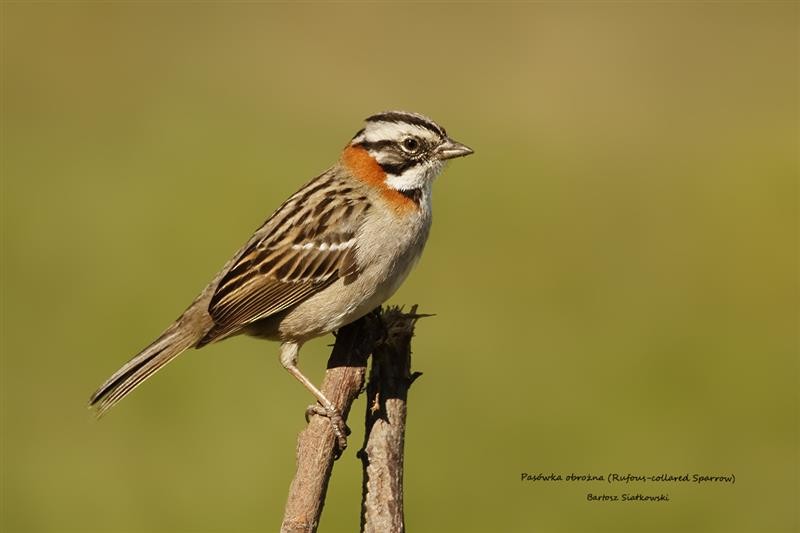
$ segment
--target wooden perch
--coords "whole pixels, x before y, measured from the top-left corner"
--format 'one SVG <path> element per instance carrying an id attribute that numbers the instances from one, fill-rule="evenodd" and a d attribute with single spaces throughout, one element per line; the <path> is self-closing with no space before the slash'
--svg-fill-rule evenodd
<path id="1" fill-rule="evenodd" d="M 364 387 L 368 355 L 373 354 L 373 363 L 368 390 L 366 431 L 364 447 L 358 455 L 362 460 L 364 475 L 361 524 L 363 531 L 398 532 L 404 530 L 402 488 L 402 474 L 407 392 L 411 383 L 419 374 L 410 374 L 410 342 L 416 320 L 423 315 L 417 315 L 415 305 L 407 315 L 398 308 L 379 309 L 338 331 L 321 389 L 341 413 L 346 422 L 352 403 Z M 291 484 L 281 529 L 282 533 L 313 533 L 317 531 L 334 462 L 343 450 L 337 449 L 336 440 L 328 418 L 313 415 L 308 425 L 299 435 L 297 447 L 297 471 Z"/>
<path id="2" fill-rule="evenodd" d="M 341 453 L 336 444 L 336 439 L 329 420 L 321 416 L 312 416 L 308 425 L 299 435 L 297 447 L 297 471 L 291 484 L 281 529 L 282 533 L 312 533 L 317 530 L 334 461 Z M 376 321 L 377 313 L 373 313 L 339 330 L 327 367 L 321 390 L 333 403 L 346 421 L 352 404 L 364 386 L 367 361 L 380 329 Z"/>

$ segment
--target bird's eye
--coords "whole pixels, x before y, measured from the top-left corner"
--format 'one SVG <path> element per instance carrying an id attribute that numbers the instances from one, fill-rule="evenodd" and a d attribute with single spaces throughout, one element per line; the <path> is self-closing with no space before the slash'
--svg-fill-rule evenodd
<path id="1" fill-rule="evenodd" d="M 410 153 L 413 153 L 418 151 L 420 147 L 420 142 L 417 138 L 413 137 L 408 137 L 402 141 L 402 146 L 404 150 Z"/>

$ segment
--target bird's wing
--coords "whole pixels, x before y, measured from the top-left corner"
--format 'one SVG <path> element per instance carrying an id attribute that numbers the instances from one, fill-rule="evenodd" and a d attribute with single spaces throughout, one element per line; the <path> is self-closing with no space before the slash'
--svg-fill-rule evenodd
<path id="1" fill-rule="evenodd" d="M 283 204 L 260 229 L 221 278 L 210 301 L 208 311 L 215 324 L 200 342 L 199 346 L 230 335 L 248 324 L 292 307 L 341 278 L 349 278 L 358 274 L 355 252 L 356 248 L 355 236 L 369 207 L 368 198 L 336 178 L 333 173 L 326 173 L 304 187 Z"/>

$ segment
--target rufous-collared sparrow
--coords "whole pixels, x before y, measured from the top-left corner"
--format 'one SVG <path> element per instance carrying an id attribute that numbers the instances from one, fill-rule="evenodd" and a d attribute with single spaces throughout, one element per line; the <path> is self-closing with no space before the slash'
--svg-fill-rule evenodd
<path id="1" fill-rule="evenodd" d="M 335 330 L 362 317 L 389 298 L 397 290 L 421 255 L 431 224 L 431 189 L 434 178 L 442 171 L 446 160 L 471 154 L 473 150 L 449 138 L 444 129 L 425 116 L 403 111 L 389 111 L 370 116 L 345 148 L 338 163 L 288 198 L 221 270 L 181 316 L 153 342 L 110 377 L 90 398 L 90 404 L 103 414 L 154 373 L 191 346 L 196 348 L 241 333 L 280 341 L 281 364 L 320 401 L 315 410 L 330 417 L 341 446 L 345 424 L 331 402 L 297 367 L 299 349 L 305 341 Z"/>

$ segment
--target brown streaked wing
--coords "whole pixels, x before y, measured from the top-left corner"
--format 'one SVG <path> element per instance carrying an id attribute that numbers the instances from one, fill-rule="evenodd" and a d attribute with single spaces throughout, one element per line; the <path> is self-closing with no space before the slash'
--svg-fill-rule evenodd
<path id="1" fill-rule="evenodd" d="M 259 274 L 257 263 L 247 278 L 220 286 L 210 302 L 209 311 L 215 324 L 200 344 L 205 344 L 234 332 L 249 323 L 283 311 L 300 302 L 336 281 L 348 250 L 325 251 L 315 250 L 311 253 L 299 254 L 289 254 L 281 264 L 291 266 L 291 271 L 278 278 L 276 270 L 280 270 L 280 266 L 265 274 Z M 307 263 L 318 263 L 312 272 L 304 273 Z M 269 260 L 269 255 L 265 255 L 265 260 Z"/>
<path id="2" fill-rule="evenodd" d="M 200 342 L 200 346 L 234 333 L 249 323 L 283 311 L 299 303 L 343 277 L 348 284 L 358 275 L 358 266 L 355 259 L 354 237 L 363 215 L 370 208 L 363 197 L 354 199 L 345 194 L 340 196 L 338 202 L 309 201 L 303 196 L 304 204 L 299 207 L 290 200 L 283 207 L 294 211 L 292 219 L 297 222 L 289 231 L 274 232 L 251 244 L 221 279 L 209 305 L 209 313 L 216 324 Z"/>

